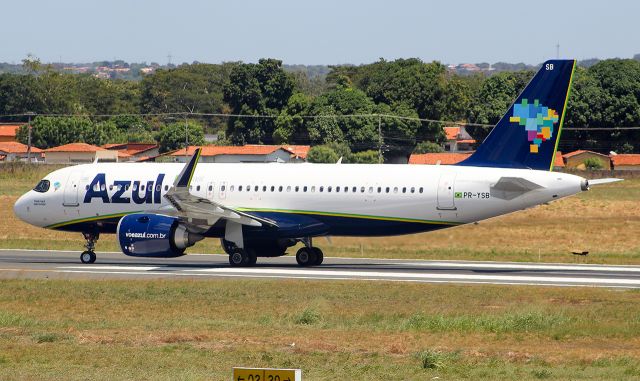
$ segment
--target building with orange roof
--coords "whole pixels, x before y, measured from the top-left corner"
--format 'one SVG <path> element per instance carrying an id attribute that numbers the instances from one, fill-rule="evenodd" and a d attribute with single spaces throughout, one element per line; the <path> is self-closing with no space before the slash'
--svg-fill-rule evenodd
<path id="1" fill-rule="evenodd" d="M 100 162 L 118 162 L 118 151 L 112 150 L 108 150 L 104 148 L 84 143 L 71 143 L 45 150 L 45 163 L 68 164 L 91 163 L 97 159 Z"/>
<path id="2" fill-rule="evenodd" d="M 454 126 L 452 127 L 444 127 L 445 137 L 446 135 L 446 141 L 443 146 L 444 152 L 467 152 L 472 151 L 474 146 L 476 142 L 466 130 L 464 126 Z"/>
<path id="3" fill-rule="evenodd" d="M 618 170 L 640 170 L 640 154 L 611 154 L 610 157 L 613 169 Z"/>
<path id="4" fill-rule="evenodd" d="M 244 146 L 202 146 L 200 161 L 211 163 L 230 163 L 247 162 L 256 163 L 279 162 L 304 162 L 310 147 L 308 146 L 290 146 L 268 145 L 246 145 Z M 183 148 L 166 155 L 176 162 L 185 162 L 194 152 L 197 146 L 189 146 L 186 150 Z"/>
<path id="5" fill-rule="evenodd" d="M 123 161 L 137 161 L 144 157 L 145 158 L 159 156 L 159 145 L 154 143 L 114 143 L 102 145 L 102 148 L 110 150 L 114 150 L 120 152 L 119 157 L 123 159 Z"/>
<path id="6" fill-rule="evenodd" d="M 10 124 L 12 125 L 0 125 L 0 142 L 13 142 L 17 141 L 16 137 L 18 129 L 22 126 L 20 125 L 16 125 Z"/>
<path id="7" fill-rule="evenodd" d="M 578 169 L 583 170 L 587 169 L 585 163 L 588 159 L 597 160 L 601 163 L 602 169 L 611 170 L 611 162 L 609 156 L 595 152 L 586 150 L 577 150 L 572 152 L 562 155 L 565 164 L 565 168 L 572 169 Z"/>
<path id="8" fill-rule="evenodd" d="M 0 154 L 3 158 L 0 161 L 27 161 L 27 156 L 28 146 L 18 142 L 11 141 L 9 142 L 0 142 Z M 44 152 L 36 147 L 32 147 L 30 154 L 31 161 L 44 161 Z"/>
<path id="9" fill-rule="evenodd" d="M 416 154 L 412 154 L 409 159 L 409 164 L 419 164 L 442 165 L 451 165 L 456 164 L 464 160 L 470 156 L 472 152 L 464 153 L 453 153 L 445 152 L 443 153 L 434 153 Z"/>
<path id="10" fill-rule="evenodd" d="M 557 151 L 555 155 L 554 162 L 554 169 L 558 170 L 564 168 L 565 166 L 565 164 L 563 156 L 561 151 Z"/>

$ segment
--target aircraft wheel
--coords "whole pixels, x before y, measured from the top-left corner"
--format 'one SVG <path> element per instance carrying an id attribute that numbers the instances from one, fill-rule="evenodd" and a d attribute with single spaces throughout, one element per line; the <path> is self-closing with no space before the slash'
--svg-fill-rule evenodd
<path id="1" fill-rule="evenodd" d="M 316 258 L 314 265 L 317 266 L 321 265 L 323 262 L 324 257 L 321 249 L 316 247 L 314 247 L 312 248 L 315 254 Z"/>
<path id="2" fill-rule="evenodd" d="M 255 250 L 250 248 L 246 249 L 245 248 L 245 252 L 247 253 L 247 261 L 246 265 L 249 266 L 255 266 L 257 262 L 257 255 Z"/>
<path id="3" fill-rule="evenodd" d="M 85 251 L 81 254 L 80 258 L 81 262 L 85 264 L 90 264 L 95 262 L 96 258 L 96 256 L 94 252 L 92 251 Z"/>
<path id="4" fill-rule="evenodd" d="M 312 248 L 302 247 L 297 251 L 296 256 L 296 260 L 299 265 L 305 267 L 314 265 L 317 259 L 316 253 Z"/>
<path id="5" fill-rule="evenodd" d="M 240 249 L 236 249 L 233 253 L 229 255 L 229 262 L 232 267 L 237 267 L 246 266 L 248 263 L 249 258 L 248 255 L 245 250 Z"/>

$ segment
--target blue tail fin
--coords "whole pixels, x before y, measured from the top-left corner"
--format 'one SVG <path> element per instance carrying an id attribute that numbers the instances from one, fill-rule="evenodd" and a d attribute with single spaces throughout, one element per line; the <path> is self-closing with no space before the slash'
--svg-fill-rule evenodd
<path id="1" fill-rule="evenodd" d="M 552 170 L 563 122 L 575 64 L 575 60 L 549 60 L 543 64 L 540 69 L 500 120 L 474 154 L 459 164 L 465 166 L 499 167 L 506 168 L 528 168 L 540 170 Z"/>

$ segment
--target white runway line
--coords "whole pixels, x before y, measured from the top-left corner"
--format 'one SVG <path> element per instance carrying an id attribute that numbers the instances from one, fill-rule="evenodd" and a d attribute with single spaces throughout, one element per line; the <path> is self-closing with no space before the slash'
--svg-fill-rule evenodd
<path id="1" fill-rule="evenodd" d="M 640 273 L 640 266 L 633 267 L 629 266 L 590 265 L 573 265 L 551 264 L 542 264 L 524 263 L 520 264 L 514 263 L 472 263 L 474 264 L 451 262 L 403 262 L 398 264 L 414 266 L 435 267 L 440 267 L 444 268 L 449 267 L 465 269 L 471 270 L 476 268 L 481 269 L 535 270 L 558 270 L 581 271 L 595 271 L 618 272 L 633 272 Z"/>
<path id="2" fill-rule="evenodd" d="M 63 266 L 57 267 L 58 269 L 81 270 L 114 270 L 143 271 L 149 271 L 158 270 L 164 267 L 158 266 L 152 266 L 120 265 L 80 265 L 78 266 Z"/>

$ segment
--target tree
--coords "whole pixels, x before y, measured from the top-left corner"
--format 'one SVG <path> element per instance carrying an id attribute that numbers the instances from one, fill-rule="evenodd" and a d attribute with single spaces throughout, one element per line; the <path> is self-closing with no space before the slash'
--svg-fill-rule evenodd
<path id="1" fill-rule="evenodd" d="M 368 151 L 363 151 L 352 154 L 347 157 L 349 163 L 362 164 L 375 164 L 380 163 L 380 159 L 378 151 L 372 150 L 366 150 Z"/>
<path id="2" fill-rule="evenodd" d="M 287 104 L 293 92 L 294 86 L 294 81 L 291 75 L 283 71 L 281 61 L 273 59 L 260 59 L 258 64 L 239 64 L 232 69 L 228 80 L 223 87 L 224 100 L 229 105 L 232 114 L 241 115 L 253 115 L 255 118 L 247 118 L 231 117 L 228 122 L 227 129 L 227 135 L 234 144 L 260 143 L 269 144 L 273 143 L 275 124 L 273 119 L 259 117 L 265 115 L 278 115 Z M 281 131 L 276 135 L 279 139 L 287 135 L 280 135 Z"/>
<path id="3" fill-rule="evenodd" d="M 143 113 L 194 112 L 205 113 L 225 113 L 229 110 L 223 100 L 223 86 L 228 80 L 231 72 L 239 63 L 224 63 L 220 65 L 206 64 L 197 64 L 185 65 L 171 69 L 162 69 L 151 75 L 145 76 L 140 83 L 140 108 Z M 206 119 L 209 126 L 218 127 L 222 125 L 222 121 L 214 117 Z"/>
<path id="4" fill-rule="evenodd" d="M 443 152 L 442 146 L 441 145 L 434 142 L 426 141 L 419 143 L 415 148 L 413 152 L 414 154 L 435 153 Z"/>
<path id="5" fill-rule="evenodd" d="M 506 112 L 517 96 L 521 92 L 532 77 L 534 73 L 530 71 L 522 71 L 518 72 L 501 72 L 485 79 L 477 94 L 474 98 L 468 113 L 468 119 L 471 123 L 488 124 L 496 124 Z M 490 131 L 489 129 L 479 128 L 467 128 L 467 131 L 472 134 L 477 141 L 483 141 Z"/>
<path id="6" fill-rule="evenodd" d="M 296 93 L 290 97 L 287 104 L 278 117 L 275 122 L 275 128 L 272 139 L 275 144 L 296 144 L 300 143 L 305 144 L 309 141 L 309 134 L 305 127 L 306 120 L 302 117 L 308 115 L 311 99 L 307 96 L 301 93 Z"/>
<path id="7" fill-rule="evenodd" d="M 126 140 L 124 134 L 120 132 L 114 123 L 109 121 L 94 123 L 91 119 L 84 117 L 49 117 L 37 116 L 32 123 L 32 145 L 43 149 L 76 142 L 82 142 L 94 145 L 102 145 L 108 143 L 124 142 Z M 24 144 L 27 144 L 28 138 L 28 126 L 24 125 L 18 130 L 17 139 Z"/>
<path id="8" fill-rule="evenodd" d="M 169 124 L 162 128 L 158 134 L 157 139 L 162 153 L 184 148 L 187 134 L 189 145 L 205 145 L 203 126 L 192 120 L 185 122 L 177 122 Z"/>
<path id="9" fill-rule="evenodd" d="M 586 169 L 591 170 L 598 170 L 603 168 L 604 167 L 602 162 L 599 158 L 591 157 L 593 158 L 589 158 L 585 159 L 584 164 Z"/>
<path id="10" fill-rule="evenodd" d="M 320 146 L 315 146 L 310 149 L 307 155 L 307 161 L 313 163 L 336 163 L 339 158 L 338 154 L 330 147 L 325 145 L 318 145 Z"/>

